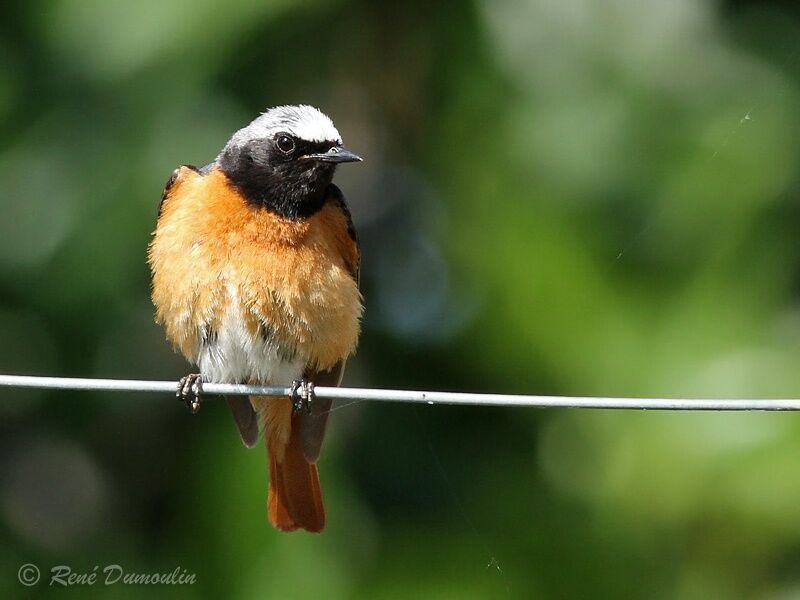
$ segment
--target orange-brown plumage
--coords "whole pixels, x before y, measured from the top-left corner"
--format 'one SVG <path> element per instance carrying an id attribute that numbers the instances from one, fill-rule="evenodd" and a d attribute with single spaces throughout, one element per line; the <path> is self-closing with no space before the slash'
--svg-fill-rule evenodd
<path id="1" fill-rule="evenodd" d="M 164 203 L 150 251 L 150 262 L 153 268 L 153 300 L 157 308 L 157 320 L 165 325 L 168 337 L 189 361 L 196 362 L 201 328 L 218 326 L 221 314 L 232 300 L 228 285 L 236 285 L 248 329 L 255 335 L 262 323 L 269 323 L 278 343 L 310 357 L 314 368 L 328 370 L 355 350 L 358 338 L 361 298 L 355 277 L 359 261 L 357 244 L 348 236 L 347 217 L 333 200 L 309 219 L 291 220 L 247 203 L 218 169 L 205 176 L 183 166 Z"/>
<path id="2" fill-rule="evenodd" d="M 267 418 L 266 427 L 269 459 L 270 481 L 268 496 L 268 515 L 271 522 L 281 531 L 292 531 L 300 527 L 312 532 L 319 532 L 325 527 L 325 514 L 317 466 L 313 463 L 308 461 L 304 455 L 300 438 L 300 428 L 296 422 L 300 415 L 293 414 L 292 404 L 285 398 L 255 398 L 256 403 L 266 400 L 267 407 L 266 412 Z"/>
<path id="3" fill-rule="evenodd" d="M 363 302 L 358 288 L 359 250 L 340 192 L 329 183 L 334 169 L 316 171 L 300 158 L 291 165 L 302 176 L 316 177 L 319 171 L 327 178 L 323 193 L 309 210 L 286 211 L 285 206 L 253 199 L 248 180 L 234 178 L 241 163 L 225 163 L 225 149 L 215 163 L 203 172 L 183 166 L 174 173 L 163 196 L 157 227 L 149 251 L 157 320 L 164 325 L 168 339 L 211 381 L 285 385 L 300 378 L 324 385 L 339 385 L 345 360 L 356 350 Z M 250 415 L 255 410 L 264 432 L 270 463 L 268 507 L 269 520 L 280 530 L 322 531 L 326 522 L 316 461 L 325 427 L 329 404 L 322 403 L 310 414 L 296 411 L 288 398 L 251 397 L 249 405 L 238 399 L 229 401 L 244 441 L 250 446 L 258 434 Z M 333 163 L 356 159 L 338 143 L 319 160 Z M 300 108 L 317 121 L 321 119 L 307 107 L 278 107 L 285 112 Z M 243 152 L 235 143 L 240 131 L 229 143 L 232 152 Z M 308 131 L 308 124 L 295 123 L 301 131 Z M 257 142 L 270 145 L 273 137 Z"/>

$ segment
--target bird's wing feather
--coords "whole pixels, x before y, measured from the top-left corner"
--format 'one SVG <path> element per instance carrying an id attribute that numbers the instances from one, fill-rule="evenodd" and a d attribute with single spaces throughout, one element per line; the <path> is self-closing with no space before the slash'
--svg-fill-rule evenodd
<path id="1" fill-rule="evenodd" d="M 247 396 L 225 396 L 226 400 L 238 429 L 243 443 L 246 447 L 251 448 L 257 444 L 259 435 L 259 426 L 257 414 Z"/>
<path id="2" fill-rule="evenodd" d="M 165 185 L 158 207 L 158 215 L 160 218 L 165 202 L 169 197 L 174 188 L 176 182 L 184 172 L 184 170 L 189 170 L 197 174 L 201 174 L 201 171 L 196 167 L 192 165 L 181 165 L 174 170 Z"/>
<path id="3" fill-rule="evenodd" d="M 332 407 L 332 399 L 315 398 L 310 408 L 310 413 L 299 413 L 298 417 L 303 453 L 309 462 L 314 463 L 318 460 L 327 425 L 329 414 Z M 315 372 L 308 377 L 316 386 L 327 387 L 339 387 L 344 373 L 345 361 L 340 361 L 331 370 Z"/>
<path id="4" fill-rule="evenodd" d="M 226 400 L 229 406 L 243 443 L 249 448 L 255 446 L 258 440 L 259 434 L 258 418 L 255 411 L 248 398 L 243 396 L 226 396 Z M 203 176 L 209 172 L 212 165 L 208 165 L 200 169 L 192 165 L 181 165 L 173 171 L 164 188 L 159 206 L 158 213 L 160 217 L 165 204 L 177 188 L 176 184 L 188 174 Z"/>
<path id="5" fill-rule="evenodd" d="M 298 414 L 303 453 L 309 462 L 314 463 L 318 460 L 327 425 L 328 418 L 332 405 L 332 399 L 321 399 L 317 398 L 312 405 L 310 414 Z M 355 261 L 347 261 L 352 276 L 356 283 L 360 284 L 360 249 L 350 213 L 341 190 L 332 183 L 328 191 L 330 199 L 335 202 L 346 218 L 347 232 L 354 246 Z M 341 360 L 329 370 L 307 373 L 307 377 L 317 386 L 324 387 L 338 387 L 341 383 L 345 368 L 346 360 Z"/>

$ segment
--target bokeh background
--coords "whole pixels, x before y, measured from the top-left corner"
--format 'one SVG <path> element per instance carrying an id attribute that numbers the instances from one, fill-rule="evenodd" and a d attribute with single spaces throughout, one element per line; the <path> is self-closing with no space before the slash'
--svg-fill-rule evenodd
<path id="1" fill-rule="evenodd" d="M 682 0 L 491 0 L 445 3 L 422 2 L 209 0 L 4 2 L 0 8 L 0 372 L 68 376 L 176 379 L 189 371 L 154 324 L 145 254 L 163 185 L 175 165 L 209 163 L 230 135 L 270 105 L 301 102 L 317 105 L 333 117 L 347 144 L 366 158 L 362 165 L 341 167 L 337 180 L 350 202 L 363 244 L 364 334 L 345 381 L 354 386 L 589 395 L 800 396 L 800 6 L 794 2 Z M 81 597 L 312 598 L 800 598 L 800 416 L 785 414 L 638 413 L 341 403 L 333 418 L 321 465 L 330 525 L 322 536 L 278 534 L 266 524 L 266 452 L 243 449 L 224 403 L 211 401 L 194 417 L 168 395 L 61 393 L 0 390 L 0 592 L 5 597 L 60 596 L 65 590 L 17 583 L 20 564 L 69 565 L 79 573 L 116 563 L 133 572 L 168 572 L 177 567 L 197 575 L 196 585 L 184 587 L 83 587 Z"/>

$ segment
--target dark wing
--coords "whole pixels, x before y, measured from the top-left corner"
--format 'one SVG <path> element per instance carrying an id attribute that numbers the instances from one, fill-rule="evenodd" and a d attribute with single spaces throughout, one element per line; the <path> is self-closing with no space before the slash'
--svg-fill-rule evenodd
<path id="1" fill-rule="evenodd" d="M 244 444 L 248 447 L 252 447 L 257 443 L 259 434 L 257 415 L 247 396 L 226 396 L 226 400 L 229 406 Z M 158 215 L 160 218 L 164 204 L 174 190 L 176 182 L 187 170 L 200 175 L 206 175 L 214 164 L 199 169 L 191 165 L 182 165 L 173 171 L 164 188 L 158 210 Z"/>
<path id="2" fill-rule="evenodd" d="M 347 225 L 347 231 L 348 235 L 355 245 L 356 252 L 360 254 L 360 249 L 357 236 L 349 208 L 340 189 L 335 184 L 330 184 L 327 191 L 329 201 L 333 201 L 342 212 L 346 219 Z M 355 270 L 351 273 L 358 283 L 358 265 L 356 265 Z"/>
<path id="3" fill-rule="evenodd" d="M 300 414 L 300 430 L 304 456 L 310 462 L 315 463 L 318 459 L 327 424 L 329 414 L 332 407 L 332 400 L 316 398 L 311 407 L 311 414 Z M 354 247 L 356 259 L 351 266 L 351 274 L 356 283 L 360 284 L 360 250 L 351 215 L 340 189 L 336 185 L 330 184 L 328 194 L 331 201 L 335 202 L 346 218 L 347 224 L 347 232 Z M 338 387 L 341 383 L 345 368 L 346 361 L 342 360 L 329 370 L 306 374 L 316 387 Z"/>
<path id="4" fill-rule="evenodd" d="M 176 182 L 184 169 L 188 169 L 196 173 L 201 174 L 201 170 L 194 166 L 190 165 L 181 165 L 173 171 L 164 188 L 158 208 L 158 216 L 160 218 L 164 204 L 172 191 Z"/>
<path id="5" fill-rule="evenodd" d="M 318 460 L 326 429 L 327 423 L 332 406 L 332 399 L 315 398 L 310 408 L 310 413 L 303 413 L 298 415 L 302 445 L 304 455 L 309 462 L 314 463 Z M 307 377 L 317 386 L 324 387 L 339 387 L 344 373 L 345 361 L 341 361 L 328 371 L 319 371 Z"/>
<path id="6" fill-rule="evenodd" d="M 238 429 L 243 443 L 246 447 L 251 448 L 257 444 L 259 436 L 258 417 L 248 397 L 238 395 L 236 396 L 225 396 L 226 400 Z"/>

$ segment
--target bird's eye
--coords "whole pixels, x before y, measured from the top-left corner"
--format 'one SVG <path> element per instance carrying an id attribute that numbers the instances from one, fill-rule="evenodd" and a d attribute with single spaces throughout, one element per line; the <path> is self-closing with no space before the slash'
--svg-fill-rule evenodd
<path id="1" fill-rule="evenodd" d="M 291 153 L 295 148 L 295 143 L 294 139 L 290 136 L 285 134 L 279 134 L 276 139 L 276 144 L 279 150 L 284 153 L 287 154 Z"/>

